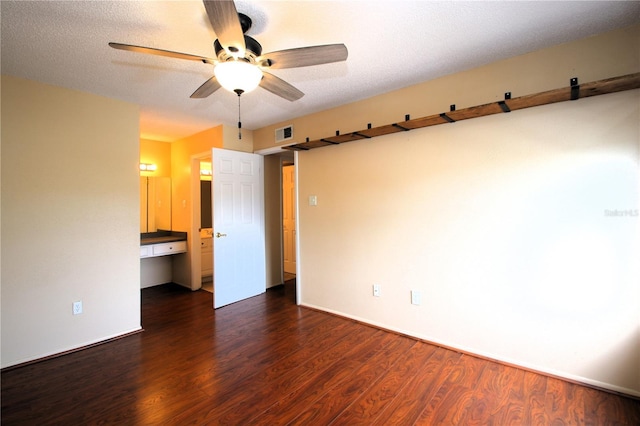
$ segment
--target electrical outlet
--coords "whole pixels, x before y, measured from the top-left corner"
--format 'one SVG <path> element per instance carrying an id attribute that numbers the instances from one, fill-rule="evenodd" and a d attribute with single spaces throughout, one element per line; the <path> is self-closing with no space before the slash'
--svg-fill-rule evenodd
<path id="1" fill-rule="evenodd" d="M 72 309 L 73 315 L 75 315 L 82 314 L 83 310 L 82 303 L 82 301 L 75 301 L 77 302 L 73 302 Z"/>
<path id="2" fill-rule="evenodd" d="M 418 291 L 412 290 L 411 293 L 411 303 L 414 305 L 420 305 L 421 303 L 421 293 Z"/>
<path id="3" fill-rule="evenodd" d="M 373 287 L 373 296 L 378 297 L 380 297 L 381 293 L 381 288 L 379 284 L 374 284 Z"/>

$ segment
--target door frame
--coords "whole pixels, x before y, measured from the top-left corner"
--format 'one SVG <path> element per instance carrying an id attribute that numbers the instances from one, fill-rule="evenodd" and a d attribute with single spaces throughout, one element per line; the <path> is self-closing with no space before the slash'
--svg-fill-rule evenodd
<path id="1" fill-rule="evenodd" d="M 278 234 L 280 250 L 280 280 L 284 285 L 284 263 L 283 219 L 283 176 L 282 172 L 283 160 L 281 155 L 285 150 L 282 148 L 292 144 L 287 144 L 258 150 L 253 152 L 264 156 L 270 156 L 274 155 L 278 156 L 279 162 L 279 187 L 278 191 L 279 195 L 279 207 L 278 230 Z M 301 291 L 302 287 L 300 248 L 299 206 L 300 206 L 299 186 L 298 151 L 293 151 L 293 163 L 295 170 L 294 181 L 295 179 L 295 207 L 297 224 L 296 229 L 296 299 L 296 304 L 301 305 Z"/>
<path id="2" fill-rule="evenodd" d="M 296 221 L 295 247 L 296 265 L 296 279 L 295 283 L 296 291 L 296 304 L 301 305 L 301 286 L 302 278 L 300 273 L 301 269 L 300 246 L 299 206 L 300 206 L 298 171 L 298 151 L 294 151 L 293 161 L 294 171 L 294 193 L 295 200 L 294 205 Z M 280 201 L 279 233 L 281 252 L 281 260 L 280 264 L 281 272 L 281 279 L 284 285 L 284 239 L 283 235 L 284 231 L 283 218 L 284 214 L 283 203 L 284 205 L 283 182 L 283 170 L 285 159 L 280 156 L 280 165 L 279 169 L 280 181 L 279 185 Z M 291 160 L 285 160 L 288 162 Z"/>
<path id="3" fill-rule="evenodd" d="M 300 306 L 302 302 L 301 296 L 302 292 L 301 287 L 302 278 L 300 273 L 302 260 L 300 254 L 300 224 L 299 217 L 300 219 L 299 210 L 300 203 L 299 188 L 299 173 L 298 158 L 299 152 L 294 150 L 294 169 L 295 201 L 296 229 L 295 241 L 296 247 L 296 304 Z"/>
<path id="4" fill-rule="evenodd" d="M 281 279 L 285 280 L 284 279 L 285 269 L 285 257 L 286 259 L 285 250 L 286 242 L 284 236 L 284 223 L 285 207 L 284 203 L 285 199 L 284 186 L 284 174 L 283 172 L 285 167 L 293 167 L 294 191 L 294 198 L 295 196 L 295 163 L 291 160 L 287 158 L 280 158 L 280 170 L 281 168 L 280 178 L 281 186 L 283 187 L 280 192 L 281 194 L 281 207 L 280 211 L 283 224 L 282 226 L 283 230 L 283 236 L 281 240 L 281 252 L 283 267 L 282 266 L 283 271 Z M 294 216 L 297 212 L 296 205 L 297 200 L 295 198 L 293 201 L 294 203 L 292 207 L 294 211 Z M 296 227 L 296 231 L 295 235 L 297 235 L 297 224 Z M 297 266 L 294 272 L 295 274 L 297 271 Z M 296 243 L 294 235 L 294 245 Z M 297 215 L 296 217 L 296 223 L 297 221 Z"/>
<path id="5" fill-rule="evenodd" d="M 191 242 L 189 249 L 190 255 L 190 287 L 192 291 L 199 290 L 202 286 L 202 274 L 200 226 L 201 221 L 200 214 L 200 162 L 204 160 L 211 160 L 211 151 L 205 151 L 205 152 L 197 154 L 191 156 L 191 177 L 190 181 L 191 185 L 191 238 L 187 240 Z"/>
<path id="6" fill-rule="evenodd" d="M 298 171 L 298 151 L 294 151 L 293 161 L 294 171 L 294 193 L 295 200 L 294 205 L 296 221 L 295 247 L 296 267 L 296 280 L 295 284 L 296 288 L 296 304 L 301 305 L 301 286 L 302 278 L 300 273 L 301 269 L 300 246 L 299 206 L 300 206 Z M 281 260 L 281 276 L 284 285 L 284 241 L 283 232 L 284 234 L 283 217 L 284 213 L 283 208 L 284 199 L 283 188 L 283 175 L 284 159 L 280 157 L 280 166 L 279 170 L 280 176 L 280 220 L 279 222 L 280 226 Z"/>

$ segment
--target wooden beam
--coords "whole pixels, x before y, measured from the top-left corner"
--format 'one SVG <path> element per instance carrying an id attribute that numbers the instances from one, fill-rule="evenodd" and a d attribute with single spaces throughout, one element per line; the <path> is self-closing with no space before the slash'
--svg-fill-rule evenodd
<path id="1" fill-rule="evenodd" d="M 481 117 L 560 102 L 572 100 L 572 86 L 547 91 L 504 100 L 447 112 L 446 117 L 442 114 L 438 114 L 362 130 L 358 130 L 344 135 L 334 136 L 288 146 L 283 149 L 300 150 L 306 150 L 381 136 L 421 128 Z M 578 99 L 640 88 L 640 73 L 626 75 L 587 83 L 579 85 Z"/>

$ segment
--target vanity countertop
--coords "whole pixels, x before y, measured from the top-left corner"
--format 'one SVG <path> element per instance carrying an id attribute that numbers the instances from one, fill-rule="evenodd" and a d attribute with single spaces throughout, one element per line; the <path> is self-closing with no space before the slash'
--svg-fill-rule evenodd
<path id="1" fill-rule="evenodd" d="M 187 233 L 185 232 L 169 231 L 159 230 L 155 232 L 145 233 L 140 233 L 141 239 L 140 245 L 147 245 L 163 243 L 179 241 L 187 241 Z"/>

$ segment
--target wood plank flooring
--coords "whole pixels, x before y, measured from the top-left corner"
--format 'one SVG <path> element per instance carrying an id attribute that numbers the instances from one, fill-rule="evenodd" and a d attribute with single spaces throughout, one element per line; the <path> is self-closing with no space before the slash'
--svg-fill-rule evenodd
<path id="1" fill-rule="evenodd" d="M 297 307 L 294 303 L 294 286 L 290 283 L 262 295 L 213 311 L 210 292 L 193 292 L 171 284 L 142 290 L 143 333 L 46 361 L 1 372 L 2 425 L 97 424 L 137 425 L 330 425 L 640 425 L 640 401 L 600 391 L 452 351 L 313 310 Z"/>

